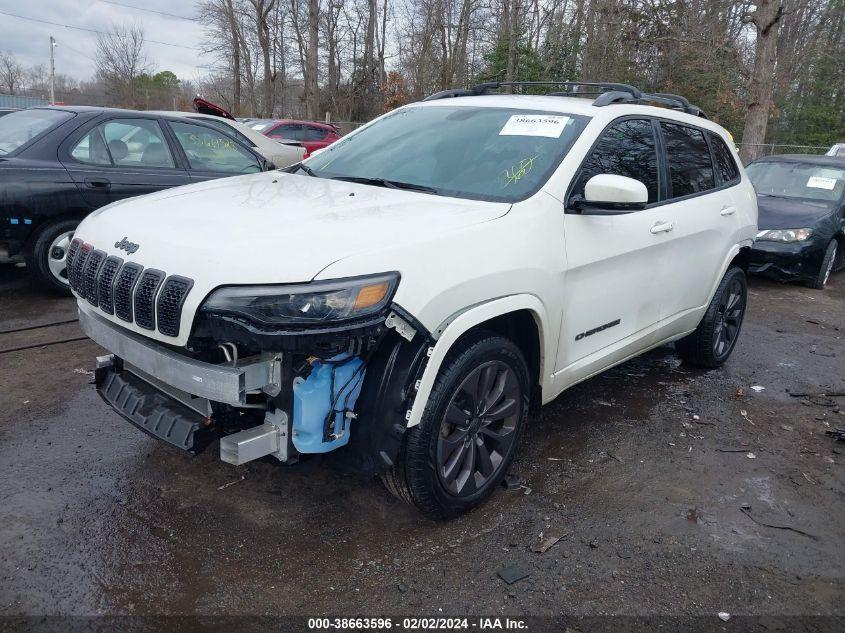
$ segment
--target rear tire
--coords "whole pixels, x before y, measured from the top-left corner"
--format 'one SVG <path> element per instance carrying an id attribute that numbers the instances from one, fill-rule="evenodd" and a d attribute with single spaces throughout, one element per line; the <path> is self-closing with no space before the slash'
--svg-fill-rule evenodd
<path id="1" fill-rule="evenodd" d="M 26 258 L 27 268 L 31 276 L 38 284 L 47 289 L 60 294 L 70 294 L 70 289 L 67 277 L 66 260 L 68 247 L 79 222 L 75 220 L 61 220 L 49 223 L 40 229 Z"/>
<path id="2" fill-rule="evenodd" d="M 483 332 L 457 343 L 445 359 L 427 402 L 420 424 L 408 430 L 398 457 L 392 469 L 381 476 L 386 488 L 396 497 L 415 506 L 426 515 L 439 520 L 453 518 L 483 503 L 499 485 L 514 458 L 528 412 L 530 380 L 527 365 L 519 348 L 510 340 L 490 332 Z"/>
<path id="3" fill-rule="evenodd" d="M 818 273 L 815 279 L 810 282 L 810 287 L 819 290 L 824 289 L 827 283 L 836 263 L 838 247 L 838 242 L 834 237 L 828 245 Z"/>
<path id="4" fill-rule="evenodd" d="M 732 266 L 728 270 L 717 288 L 705 314 L 695 331 L 675 343 L 676 350 L 684 361 L 699 366 L 712 369 L 719 367 L 728 359 L 739 337 L 744 318 L 747 301 L 747 285 L 745 273 L 740 267 Z"/>

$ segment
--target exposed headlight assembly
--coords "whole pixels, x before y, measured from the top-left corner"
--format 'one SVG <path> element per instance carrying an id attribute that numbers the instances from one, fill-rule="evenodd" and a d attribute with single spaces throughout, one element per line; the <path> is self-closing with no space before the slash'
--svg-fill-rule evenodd
<path id="1" fill-rule="evenodd" d="M 770 241 L 788 243 L 806 240 L 812 236 L 812 229 L 805 228 L 799 229 L 791 229 L 769 230 L 760 231 L 755 238 L 761 241 Z"/>
<path id="2" fill-rule="evenodd" d="M 325 325 L 361 319 L 381 312 L 392 299 L 399 281 L 399 273 L 392 272 L 377 275 L 291 285 L 245 286 L 233 286 L 220 288 L 212 293 L 202 306 L 201 311 L 242 317 L 257 323 L 273 326 L 292 326 Z"/>

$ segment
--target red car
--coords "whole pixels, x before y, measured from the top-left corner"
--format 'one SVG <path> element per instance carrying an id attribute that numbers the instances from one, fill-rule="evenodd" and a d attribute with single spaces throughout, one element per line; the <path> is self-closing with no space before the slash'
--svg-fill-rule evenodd
<path id="1" fill-rule="evenodd" d="M 300 141 L 307 150 L 304 158 L 308 158 L 313 151 L 327 146 L 341 138 L 340 128 L 332 124 L 308 121 L 263 119 L 249 119 L 245 124 L 271 138 L 279 140 L 283 139 Z"/>

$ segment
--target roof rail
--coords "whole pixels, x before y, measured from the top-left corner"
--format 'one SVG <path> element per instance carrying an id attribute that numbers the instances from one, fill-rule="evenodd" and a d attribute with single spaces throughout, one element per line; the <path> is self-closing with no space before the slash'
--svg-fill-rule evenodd
<path id="1" fill-rule="evenodd" d="M 485 95 L 488 91 L 509 87 L 520 88 L 524 87 L 555 86 L 575 87 L 582 86 L 623 92 L 637 99 L 641 94 L 640 90 L 627 84 L 615 83 L 605 83 L 566 81 L 515 81 L 513 82 L 490 82 L 479 84 L 468 89 L 453 89 L 441 91 L 426 97 L 424 101 L 455 97 Z M 602 94 L 602 92 L 577 92 L 573 90 L 562 93 L 552 93 L 556 96 L 583 95 L 595 95 Z"/>
<path id="2" fill-rule="evenodd" d="M 660 104 L 696 116 L 707 119 L 708 118 L 702 109 L 697 106 L 690 104 L 688 100 L 682 96 L 668 93 L 642 93 L 638 99 L 634 99 L 624 93 L 614 92 L 606 92 L 601 95 L 594 101 L 593 105 L 599 107 L 610 105 L 614 103 L 637 103 L 635 102 Z"/>
<path id="3" fill-rule="evenodd" d="M 601 107 L 617 103 L 633 103 L 642 102 L 659 104 L 707 119 L 706 113 L 682 96 L 668 93 L 645 93 L 633 86 L 623 83 L 603 82 L 555 81 L 514 81 L 512 82 L 490 82 L 479 84 L 468 89 L 453 89 L 441 91 L 427 97 L 422 101 L 428 101 L 446 98 L 485 95 L 488 91 L 509 87 L 521 88 L 543 86 L 561 86 L 572 89 L 548 94 L 548 96 L 597 96 L 592 105 Z M 597 91 L 578 91 L 578 87 L 604 89 Z"/>

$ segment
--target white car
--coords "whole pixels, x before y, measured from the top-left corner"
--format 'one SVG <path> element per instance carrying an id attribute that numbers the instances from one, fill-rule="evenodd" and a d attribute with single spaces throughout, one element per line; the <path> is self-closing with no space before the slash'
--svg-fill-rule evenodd
<path id="1" fill-rule="evenodd" d="M 156 111 L 155 114 L 178 116 L 191 119 L 201 119 L 206 123 L 212 125 L 227 134 L 232 135 L 246 145 L 251 147 L 278 168 L 287 167 L 302 161 L 306 152 L 305 147 L 300 143 L 293 141 L 283 143 L 270 138 L 238 121 L 214 115 L 194 112 L 168 111 Z"/>
<path id="2" fill-rule="evenodd" d="M 268 455 L 287 463 L 315 453 L 329 453 L 338 463 L 356 472 L 381 476 L 394 493 L 433 517 L 450 518 L 482 502 L 498 486 L 512 461 L 527 416 L 571 386 L 650 349 L 673 341 L 683 360 L 713 369 L 726 361 L 740 336 L 747 296 L 744 268 L 757 230 L 756 196 L 725 131 L 679 96 L 646 94 L 622 84 L 600 84 L 609 91 L 595 98 L 489 94 L 490 84 L 468 90 L 448 91 L 388 113 L 291 169 L 192 185 L 114 204 L 91 214 L 78 228 L 67 257 L 84 332 L 110 352 L 97 360 L 96 383 L 99 393 L 119 414 L 149 434 L 192 453 L 220 437 L 221 459 L 236 465 Z"/>
<path id="3" fill-rule="evenodd" d="M 826 152 L 826 156 L 841 157 L 845 158 L 845 143 L 836 143 Z"/>

